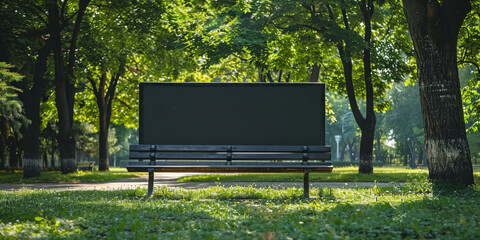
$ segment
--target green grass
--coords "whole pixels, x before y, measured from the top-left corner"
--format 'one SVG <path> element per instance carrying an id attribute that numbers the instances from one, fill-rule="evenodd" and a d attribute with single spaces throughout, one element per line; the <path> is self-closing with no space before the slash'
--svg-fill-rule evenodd
<path id="1" fill-rule="evenodd" d="M 142 189 L 117 191 L 66 191 L 24 190 L 13 192 L 0 192 L 0 239 L 162 239 L 450 239 L 479 239 L 480 188 L 471 189 L 460 195 L 434 197 L 430 192 L 431 185 L 425 183 L 419 184 L 408 183 L 404 186 L 361 189 L 311 189 L 311 195 L 319 196 L 312 200 L 301 199 L 304 190 L 296 188 L 282 190 L 258 189 L 252 187 L 214 188 L 195 190 L 157 188 L 152 199 L 145 199 L 146 191 Z"/>
<path id="2" fill-rule="evenodd" d="M 428 177 L 428 170 L 424 169 L 388 168 L 374 168 L 374 174 L 359 174 L 357 167 L 337 167 L 333 169 L 332 173 L 316 173 L 310 174 L 310 181 L 317 182 L 424 182 Z M 303 181 L 303 173 L 293 174 L 253 174 L 211 174 L 187 176 L 183 177 L 178 180 L 180 182 L 263 182 L 299 182 Z M 480 177 L 479 169 L 476 169 L 474 174 L 477 181 Z"/>
<path id="3" fill-rule="evenodd" d="M 131 173 L 127 172 L 125 168 L 110 168 L 110 171 L 106 172 L 94 171 L 79 171 L 75 173 L 69 174 L 62 174 L 58 171 L 42 171 L 40 177 L 31 178 L 27 179 L 23 179 L 23 171 L 8 172 L 4 171 L 0 173 L 0 183 L 86 183 L 103 182 L 127 178 L 137 177 L 145 173 Z"/>
<path id="4" fill-rule="evenodd" d="M 424 181 L 428 176 L 428 170 L 414 169 L 416 170 L 401 168 L 374 168 L 374 174 L 359 174 L 357 167 L 337 167 L 333 169 L 332 173 L 316 173 L 310 174 L 310 181 L 331 182 L 401 182 Z M 222 182 L 255 182 L 259 181 L 272 182 L 282 182 L 303 181 L 303 173 L 298 173 L 296 174 L 235 174 L 225 175 L 219 174 L 186 176 L 179 179 L 180 182 L 209 182 L 213 181 Z"/>

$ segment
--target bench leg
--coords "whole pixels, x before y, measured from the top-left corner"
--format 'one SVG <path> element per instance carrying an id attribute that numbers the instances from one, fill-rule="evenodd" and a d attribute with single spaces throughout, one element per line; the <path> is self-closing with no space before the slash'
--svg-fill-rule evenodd
<path id="1" fill-rule="evenodd" d="M 148 183 L 147 198 L 150 198 L 151 197 L 153 192 L 154 176 L 154 170 L 153 168 L 149 168 L 148 170 L 149 174 L 148 179 Z"/>
<path id="2" fill-rule="evenodd" d="M 309 176 L 310 170 L 305 170 L 304 175 L 304 197 L 308 199 L 309 197 Z"/>

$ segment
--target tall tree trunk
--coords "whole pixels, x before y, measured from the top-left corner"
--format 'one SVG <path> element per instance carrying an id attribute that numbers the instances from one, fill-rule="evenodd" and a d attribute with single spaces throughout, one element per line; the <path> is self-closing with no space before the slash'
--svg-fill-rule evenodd
<path id="1" fill-rule="evenodd" d="M 435 0 L 403 0 L 403 6 L 414 45 L 417 67 L 425 137 L 426 155 L 429 162 L 429 176 L 433 181 L 463 186 L 468 186 L 474 184 L 470 152 L 466 135 L 457 64 L 457 36 L 464 19 L 471 9 L 470 0 L 443 0 L 441 5 Z"/>
<path id="2" fill-rule="evenodd" d="M 109 133 L 109 128 L 111 116 L 112 102 L 114 98 L 117 85 L 121 75 L 123 75 L 126 62 L 126 57 L 122 57 L 120 60 L 120 65 L 118 70 L 116 74 L 111 76 L 108 87 L 108 90 L 106 90 L 107 82 L 107 74 L 103 73 L 99 79 L 99 83 L 98 88 L 94 79 L 90 78 L 88 79 L 92 86 L 96 99 L 97 105 L 99 112 L 100 127 L 99 132 L 99 171 L 109 171 L 109 145 L 108 141 Z"/>
<path id="3" fill-rule="evenodd" d="M 97 106 L 99 107 L 100 126 L 99 133 L 99 171 L 108 171 L 109 169 L 109 146 L 108 142 L 109 128 L 109 120 L 107 116 L 107 110 L 105 105 L 101 106 Z"/>
<path id="4" fill-rule="evenodd" d="M 371 45 L 371 20 L 374 10 L 373 0 L 363 0 L 358 3 L 363 14 L 365 27 L 364 40 L 367 46 L 364 50 L 363 54 L 364 76 L 364 80 L 366 92 L 366 116 L 363 123 L 360 127 L 362 131 L 362 137 L 360 147 L 360 158 L 359 173 L 364 173 L 369 174 L 373 173 L 373 148 L 376 119 L 374 111 L 374 96 L 371 72 L 371 53 L 370 49 Z"/>
<path id="5" fill-rule="evenodd" d="M 55 69 L 55 82 L 56 104 L 59 120 L 59 133 L 58 137 L 61 165 L 61 170 L 63 174 L 76 172 L 75 153 L 75 141 L 73 131 L 73 111 L 75 88 L 74 90 L 73 70 L 75 57 L 76 43 L 80 29 L 80 25 L 87 6 L 91 0 L 83 0 L 79 1 L 78 6 L 79 7 L 70 43 L 68 67 L 66 67 L 63 59 L 61 33 L 63 28 L 61 18 L 65 13 L 63 12 L 64 8 L 62 6 L 62 12 L 60 13 L 57 0 L 48 0 L 46 5 L 49 13 L 48 17 L 50 29 L 51 38 L 53 42 Z"/>
<path id="6" fill-rule="evenodd" d="M 39 50 L 37 58 L 35 61 L 35 67 L 33 77 L 33 85 L 31 89 L 24 89 L 23 98 L 26 116 L 31 122 L 25 130 L 23 135 L 24 155 L 24 170 L 23 177 L 28 178 L 40 176 L 39 164 L 40 160 L 40 153 L 39 149 L 40 143 L 39 139 L 40 137 L 40 126 L 41 122 L 40 113 L 40 105 L 42 97 L 43 96 L 46 83 L 44 77 L 47 64 L 47 59 L 51 50 L 53 42 L 49 39 L 41 49 Z"/>
<path id="7" fill-rule="evenodd" d="M 354 117 L 361 130 L 362 134 L 360 145 L 360 156 L 359 173 L 369 174 L 373 173 L 373 147 L 376 118 L 373 107 L 374 105 L 373 87 L 371 73 L 371 54 L 370 50 L 371 42 L 371 19 L 374 9 L 373 0 L 363 0 L 358 2 L 364 18 L 365 30 L 364 40 L 368 47 L 364 49 L 363 55 L 364 75 L 364 81 L 366 92 L 366 113 L 365 118 L 362 114 L 357 103 L 353 81 L 353 65 L 350 50 L 350 46 L 346 42 L 344 47 L 343 43 L 338 43 L 337 46 L 344 70 L 344 75 L 349 103 Z M 349 23 L 346 11 L 342 6 L 342 16 L 345 29 L 349 30 Z M 328 7 L 330 19 L 334 21 L 335 19 L 333 12 L 330 7 Z"/>
<path id="8" fill-rule="evenodd" d="M 360 144 L 360 156 L 359 169 L 359 173 L 368 174 L 373 173 L 373 154 L 374 136 L 375 122 L 376 124 L 375 118 L 368 117 L 364 122 L 363 127 L 361 127 L 362 133 Z"/>
<path id="9" fill-rule="evenodd" d="M 317 63 L 316 63 L 312 65 L 312 68 L 309 80 L 309 82 L 317 82 L 319 81 L 320 67 Z"/>
<path id="10" fill-rule="evenodd" d="M 55 69 L 55 82 L 56 104 L 59 121 L 59 133 L 58 138 L 60 154 L 61 168 L 62 175 L 63 174 L 71 173 L 76 171 L 75 154 L 75 142 L 72 130 L 72 120 L 71 116 L 73 109 L 70 108 L 69 96 L 67 88 L 69 87 L 65 75 L 65 71 L 63 58 L 61 36 L 60 15 L 57 2 L 56 0 L 49 0 L 47 3 L 47 8 L 49 13 L 50 37 L 53 42 L 54 61 Z"/>
<path id="11" fill-rule="evenodd" d="M 61 168 L 62 174 L 72 173 L 76 171 L 75 154 L 75 142 L 72 130 L 72 120 L 70 117 L 72 109 L 69 107 L 69 103 L 67 91 L 67 85 L 62 65 L 63 65 L 63 58 L 61 54 L 61 46 L 58 44 L 54 47 L 55 59 L 55 82 L 56 100 L 56 104 L 59 120 L 59 135 L 58 137 L 60 154 Z"/>
<path id="12" fill-rule="evenodd" d="M 107 77 L 106 73 L 103 73 L 100 78 L 98 90 L 95 83 L 91 78 L 91 83 L 93 87 L 96 98 L 97 105 L 99 112 L 99 127 L 100 125 L 99 134 L 99 171 L 109 171 L 109 150 L 108 139 L 109 125 L 110 119 L 108 115 L 108 111 L 107 100 L 108 96 L 104 96 L 106 92 L 105 89 L 107 81 Z"/>

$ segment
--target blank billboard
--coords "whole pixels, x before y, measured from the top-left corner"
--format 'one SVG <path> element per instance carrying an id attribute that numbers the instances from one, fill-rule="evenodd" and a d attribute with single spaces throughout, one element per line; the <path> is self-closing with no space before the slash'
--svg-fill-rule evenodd
<path id="1" fill-rule="evenodd" d="M 140 83 L 140 144 L 220 145 L 324 145 L 325 125 L 325 99 L 323 83 Z"/>

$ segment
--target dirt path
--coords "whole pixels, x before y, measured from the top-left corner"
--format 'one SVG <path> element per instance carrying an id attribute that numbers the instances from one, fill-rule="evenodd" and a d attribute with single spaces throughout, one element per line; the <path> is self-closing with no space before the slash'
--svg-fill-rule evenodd
<path id="1" fill-rule="evenodd" d="M 144 175 L 139 178 L 124 179 L 101 183 L 45 183 L 23 184 L 0 184 L 0 190 L 16 190 L 24 188 L 33 189 L 43 189 L 64 191 L 67 190 L 120 190 L 142 188 L 147 188 L 147 175 Z M 195 173 L 166 173 L 164 174 L 156 174 L 154 184 L 156 187 L 160 186 L 164 186 L 176 188 L 195 189 L 199 189 L 218 186 L 230 187 L 231 186 L 251 186 L 259 188 L 266 188 L 271 187 L 275 189 L 280 189 L 292 187 L 303 188 L 303 182 L 226 182 L 222 183 L 210 182 L 177 182 L 177 179 L 184 176 L 191 175 L 195 175 Z M 357 182 L 353 183 L 335 182 L 310 182 L 311 187 L 322 188 L 369 188 L 375 186 L 375 184 L 371 182 Z M 395 186 L 402 185 L 402 183 L 376 183 L 377 186 Z"/>

